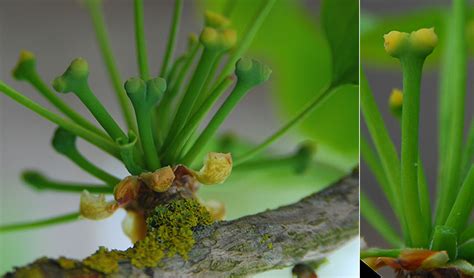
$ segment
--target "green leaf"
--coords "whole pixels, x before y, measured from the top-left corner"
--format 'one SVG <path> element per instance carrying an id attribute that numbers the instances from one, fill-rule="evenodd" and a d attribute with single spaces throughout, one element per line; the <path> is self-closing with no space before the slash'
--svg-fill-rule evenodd
<path id="1" fill-rule="evenodd" d="M 335 86 L 345 84 L 358 84 L 358 60 L 359 14 L 358 0 L 325 0 L 322 2 L 321 17 L 321 23 L 331 50 L 332 64 L 332 85 Z"/>

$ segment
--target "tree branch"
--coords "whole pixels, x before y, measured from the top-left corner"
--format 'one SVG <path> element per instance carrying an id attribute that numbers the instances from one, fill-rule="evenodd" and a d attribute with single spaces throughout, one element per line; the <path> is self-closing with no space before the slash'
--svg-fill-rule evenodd
<path id="1" fill-rule="evenodd" d="M 216 277 L 240 276 L 290 266 L 303 261 L 312 261 L 320 259 L 339 247 L 344 243 L 358 235 L 359 215 L 358 172 L 353 174 L 335 183 L 324 190 L 309 196 L 294 204 L 263 212 L 231 221 L 221 221 L 195 232 L 196 243 L 189 255 L 189 261 L 184 261 L 180 256 L 164 259 L 158 268 L 137 269 L 132 266 L 129 261 L 121 261 L 119 271 L 111 277 Z M 84 268 L 78 263 L 77 267 L 67 270 L 61 268 L 56 260 L 48 259 L 41 259 L 25 267 L 16 269 L 17 273 L 26 268 L 39 270 L 47 277 L 77 277 L 86 274 Z M 8 273 L 4 277 L 14 277 L 15 273 Z M 87 270 L 88 277 L 95 272 L 91 270 Z"/>

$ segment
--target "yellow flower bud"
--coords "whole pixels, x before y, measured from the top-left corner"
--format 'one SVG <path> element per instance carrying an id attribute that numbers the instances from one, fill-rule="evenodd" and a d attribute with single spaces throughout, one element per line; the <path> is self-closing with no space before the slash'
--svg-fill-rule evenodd
<path id="1" fill-rule="evenodd" d="M 410 40 L 412 45 L 415 49 L 420 51 L 424 54 L 428 55 L 429 54 L 433 51 L 436 46 L 438 42 L 438 38 L 434 30 L 434 28 L 423 28 L 418 30 L 411 33 L 410 36 Z"/>
<path id="2" fill-rule="evenodd" d="M 146 223 L 145 218 L 143 214 L 135 211 L 127 211 L 127 214 L 122 222 L 122 228 L 124 233 L 129 237 L 132 242 L 133 243 L 134 243 L 145 238 L 147 229 L 146 227 Z"/>
<path id="3" fill-rule="evenodd" d="M 205 27 L 201 33 L 200 37 L 200 41 L 205 47 L 209 49 L 213 49 L 223 51 L 227 50 L 233 47 L 237 41 L 237 34 L 235 30 L 231 29 L 217 29 L 209 27 Z"/>
<path id="4" fill-rule="evenodd" d="M 115 201 L 107 202 L 104 194 L 100 194 L 96 196 L 92 195 L 86 190 L 84 190 L 81 195 L 80 200 L 80 209 L 79 209 L 81 217 L 92 220 L 101 220 L 106 218 L 110 216 L 117 210 L 119 206 Z"/>
<path id="5" fill-rule="evenodd" d="M 391 94 L 389 98 L 389 105 L 390 109 L 395 116 L 401 116 L 403 103 L 403 92 L 399 89 L 393 89 Z"/>
<path id="6" fill-rule="evenodd" d="M 128 176 L 115 186 L 114 191 L 114 197 L 120 206 L 122 206 L 137 198 L 140 188 L 140 182 L 136 176 Z"/>
<path id="7" fill-rule="evenodd" d="M 202 204 L 208 211 L 211 215 L 214 220 L 223 220 L 225 217 L 226 211 L 224 203 L 214 200 L 210 200 L 206 201 L 203 201 L 201 202 Z"/>
<path id="8" fill-rule="evenodd" d="M 205 45 L 211 44 L 216 42 L 218 39 L 219 34 L 217 30 L 213 28 L 209 27 L 205 27 L 201 33 L 200 36 L 200 41 Z"/>
<path id="9" fill-rule="evenodd" d="M 172 184 L 175 178 L 174 170 L 169 166 L 165 167 L 161 168 L 152 173 L 149 172 L 140 174 L 140 179 L 151 189 L 157 192 L 163 192 L 167 191 Z"/>
<path id="10" fill-rule="evenodd" d="M 232 168 L 232 158 L 230 153 L 225 154 L 221 153 L 209 152 L 204 162 L 204 166 L 200 170 L 199 172 L 195 172 L 196 177 L 200 183 L 209 185 L 214 184 L 221 184 L 230 176 Z"/>
<path id="11" fill-rule="evenodd" d="M 35 58 L 35 56 L 31 51 L 23 50 L 20 53 L 19 57 L 19 61 L 20 63 L 23 62 L 36 59 Z"/>
<path id="12" fill-rule="evenodd" d="M 225 49 L 229 49 L 233 47 L 236 44 L 237 40 L 237 34 L 235 30 L 231 29 L 226 29 L 221 32 L 221 41 L 222 45 Z"/>
<path id="13" fill-rule="evenodd" d="M 12 73 L 13 77 L 18 80 L 30 80 L 32 77 L 36 72 L 36 60 L 35 55 L 31 52 L 26 50 L 22 50 L 20 53 L 19 58 L 17 64 L 13 70 Z"/>
<path id="14" fill-rule="evenodd" d="M 228 27 L 230 24 L 230 20 L 221 14 L 210 11 L 206 11 L 205 14 L 205 26 L 206 26 L 218 29 L 222 29 Z"/>
<path id="15" fill-rule="evenodd" d="M 403 49 L 406 43 L 409 36 L 409 34 L 404 32 L 394 31 L 392 31 L 384 35 L 384 46 L 385 50 L 389 55 L 397 57 Z"/>

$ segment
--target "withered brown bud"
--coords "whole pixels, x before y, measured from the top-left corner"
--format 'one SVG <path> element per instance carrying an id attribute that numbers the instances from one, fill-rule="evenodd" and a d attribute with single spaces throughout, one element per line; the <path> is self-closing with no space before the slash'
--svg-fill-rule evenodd
<path id="1" fill-rule="evenodd" d="M 169 166 L 161 168 L 152 173 L 148 172 L 141 174 L 139 178 L 151 189 L 157 192 L 163 192 L 167 191 L 172 184 L 174 179 L 175 179 L 175 175 L 173 169 Z"/>
<path id="2" fill-rule="evenodd" d="M 202 205 L 206 208 L 211 215 L 214 220 L 222 220 L 225 218 L 226 212 L 225 206 L 223 202 L 218 201 L 214 200 L 208 200 L 206 201 L 201 201 Z"/>
<path id="3" fill-rule="evenodd" d="M 147 229 L 146 227 L 146 223 L 145 218 L 143 214 L 135 211 L 127 211 L 127 215 L 126 216 L 122 222 L 122 228 L 124 232 L 130 239 L 132 243 L 134 243 L 145 238 Z"/>
<path id="4" fill-rule="evenodd" d="M 232 170 L 232 158 L 230 153 L 223 153 L 209 152 L 204 162 L 204 166 L 200 170 L 199 172 L 195 172 L 195 175 L 199 182 L 208 185 L 216 184 L 220 184 L 224 182 L 230 175 Z"/>
<path id="5" fill-rule="evenodd" d="M 139 190 L 140 190 L 140 182 L 136 176 L 128 176 L 115 186 L 114 191 L 114 197 L 117 202 L 121 206 L 125 205 L 131 201 L 135 200 L 137 198 Z"/>
<path id="6" fill-rule="evenodd" d="M 80 216 L 87 219 L 94 220 L 101 220 L 110 217 L 119 207 L 117 202 L 113 201 L 107 202 L 104 195 L 102 194 L 95 196 L 91 194 L 86 190 L 84 190 L 81 195 L 80 200 Z"/>

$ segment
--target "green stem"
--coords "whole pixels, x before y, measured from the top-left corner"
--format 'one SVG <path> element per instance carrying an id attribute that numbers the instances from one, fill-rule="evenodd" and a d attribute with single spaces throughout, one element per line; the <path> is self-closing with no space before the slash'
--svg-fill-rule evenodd
<path id="1" fill-rule="evenodd" d="M 58 115 L 49 111 L 49 110 L 33 101 L 7 85 L 2 81 L 0 81 L 0 91 L 17 102 L 36 113 L 50 121 L 58 125 L 82 138 L 101 149 L 115 157 L 120 158 L 119 153 L 119 149 L 113 142 L 98 135 L 73 122 L 61 117 Z"/>
<path id="2" fill-rule="evenodd" d="M 160 77 L 146 81 L 138 78 L 130 78 L 125 84 L 125 89 L 133 105 L 136 114 L 139 130 L 140 139 L 144 152 L 146 163 L 149 169 L 154 170 L 160 168 L 161 164 L 157 152 L 153 134 L 152 120 L 154 108 L 161 99 L 166 89 L 166 81 Z"/>
<path id="3" fill-rule="evenodd" d="M 137 137 L 133 131 L 129 131 L 128 141 L 125 137 L 116 141 L 120 148 L 120 154 L 123 162 L 130 174 L 134 175 L 138 175 L 145 172 L 144 166 L 136 162 L 135 155 L 137 141 Z"/>
<path id="4" fill-rule="evenodd" d="M 403 242 L 400 238 L 395 230 L 386 219 L 386 217 L 382 214 L 368 197 L 362 192 L 360 192 L 360 213 L 367 221 L 387 242 L 393 246 L 399 247 L 403 247 Z"/>
<path id="5" fill-rule="evenodd" d="M 277 0 L 264 0 L 257 12 L 249 23 L 246 28 L 242 33 L 242 37 L 239 41 L 238 45 L 233 49 L 232 53 L 216 81 L 216 84 L 220 84 L 224 78 L 233 72 L 235 67 L 235 64 L 239 58 L 241 58 L 244 52 L 246 52 L 253 40 L 272 8 L 276 1 Z"/>
<path id="6" fill-rule="evenodd" d="M 222 82 L 216 89 L 206 100 L 201 106 L 192 116 L 181 131 L 171 141 L 170 147 L 165 150 L 164 156 L 166 161 L 167 154 L 169 154 L 171 163 L 175 162 L 180 151 L 184 146 L 191 136 L 191 135 L 198 127 L 201 122 L 205 117 L 216 102 L 233 82 L 233 78 L 229 77 Z"/>
<path id="7" fill-rule="evenodd" d="M 82 58 L 77 58 L 72 61 L 70 65 L 62 75 L 55 78 L 52 84 L 56 91 L 62 93 L 74 93 L 93 115 L 96 119 L 109 135 L 115 140 L 121 137 L 125 137 L 125 135 L 121 129 L 92 91 L 88 83 L 89 71 L 89 66 L 86 60 Z"/>
<path id="8" fill-rule="evenodd" d="M 103 194 L 112 194 L 114 189 L 105 185 L 91 185 L 79 183 L 70 183 L 54 181 L 45 176 L 38 172 L 26 171 L 22 175 L 23 180 L 30 186 L 37 190 L 49 190 L 63 192 L 75 192 L 80 193 L 85 190 L 86 190 L 92 193 Z"/>
<path id="9" fill-rule="evenodd" d="M 219 52 L 213 49 L 204 49 L 200 59 L 197 67 L 189 84 L 186 92 L 178 108 L 177 112 L 173 121 L 173 124 L 169 134 L 168 135 L 163 146 L 165 148 L 170 145 L 171 141 L 184 126 L 189 117 L 197 98 L 202 91 L 202 87 L 210 71 L 213 64 L 216 59 Z"/>
<path id="10" fill-rule="evenodd" d="M 420 90 L 423 64 L 424 58 L 409 55 L 402 57 L 401 61 L 403 72 L 403 90 L 404 94 L 402 120 L 401 155 L 401 189 L 403 204 L 404 214 L 408 223 L 412 246 L 415 247 L 427 247 L 428 241 L 428 231 L 424 225 L 419 225 L 422 218 L 418 188 L 418 184 L 419 124 L 420 96 Z"/>
<path id="11" fill-rule="evenodd" d="M 257 155 L 268 147 L 281 137 L 288 131 L 293 127 L 305 119 L 312 112 L 326 101 L 332 94 L 338 88 L 326 88 L 311 101 L 294 117 L 273 134 L 257 146 L 238 157 L 234 160 L 234 165 L 238 165 L 252 158 Z"/>
<path id="12" fill-rule="evenodd" d="M 394 196 L 401 196 L 400 183 L 400 163 L 396 149 L 389 135 L 384 122 L 366 78 L 362 69 L 360 71 L 361 76 L 360 99 L 361 108 L 364 119 L 381 162 L 382 167 L 392 192 L 394 192 Z M 398 198 L 394 197 L 395 206 L 394 207 L 396 214 L 399 217 L 399 221 L 402 228 L 405 245 L 410 246 L 410 240 L 408 232 L 408 226 L 402 208 L 402 201 Z"/>
<path id="13" fill-rule="evenodd" d="M 142 145 L 147 166 L 150 170 L 155 170 L 161 167 L 160 160 L 159 160 L 153 136 L 150 111 L 143 109 L 138 109 L 136 113 L 137 113 L 137 118 L 140 140 Z"/>
<path id="14" fill-rule="evenodd" d="M 178 33 L 181 16 L 182 14 L 183 0 L 176 0 L 174 10 L 171 28 L 169 34 L 165 56 L 162 66 L 160 70 L 160 76 L 168 80 L 169 69 L 169 65 L 173 56 L 177 39 L 177 35 Z"/>
<path id="15" fill-rule="evenodd" d="M 174 88 L 173 87 L 174 83 L 177 81 L 179 74 L 182 68 L 185 64 L 187 60 L 188 56 L 187 54 L 183 54 L 183 55 L 177 58 L 170 70 L 167 80 L 167 84 L 169 85 L 169 89 Z M 171 91 L 169 90 L 165 93 L 165 96 Z M 162 102 L 165 99 L 163 98 Z"/>
<path id="16" fill-rule="evenodd" d="M 462 231 L 465 227 L 473 210 L 474 204 L 474 166 L 471 166 L 467 176 L 462 185 L 457 195 L 457 197 L 453 205 L 446 221 L 445 225 L 453 228 L 458 232 Z"/>
<path id="17" fill-rule="evenodd" d="M 399 257 L 402 250 L 400 249 L 388 249 L 370 248 L 372 249 L 361 250 L 360 254 L 360 258 L 362 259 L 372 257 L 384 257 L 397 258 Z"/>
<path id="18" fill-rule="evenodd" d="M 458 247 L 458 257 L 466 260 L 470 260 L 470 261 L 474 260 L 474 238 L 471 238 L 471 239 L 465 242 Z"/>
<path id="19" fill-rule="evenodd" d="M 58 97 L 57 94 L 52 91 L 48 87 L 37 73 L 37 71 L 29 75 L 28 80 L 32 86 L 38 90 L 47 100 L 73 121 L 78 124 L 91 131 L 105 138 L 109 138 L 103 131 L 86 119 Z"/>
<path id="20" fill-rule="evenodd" d="M 467 43 L 465 39 L 466 34 L 467 8 L 467 0 L 455 0 L 453 2 L 449 36 L 446 51 L 446 62 L 444 70 L 446 75 L 441 86 L 441 101 L 447 103 L 441 103 L 440 118 L 441 127 L 440 132 L 440 178 L 441 182 L 438 195 L 438 203 L 436 215 L 436 224 L 441 224 L 445 222 L 450 209 L 453 204 L 460 185 L 461 185 L 460 174 L 463 133 L 464 131 L 464 110 L 466 89 L 467 71 Z"/>
<path id="21" fill-rule="evenodd" d="M 81 86 L 76 94 L 79 98 L 89 110 L 100 124 L 103 127 L 113 140 L 115 140 L 119 138 L 126 137 L 125 133 L 121 129 L 117 123 L 107 111 L 106 109 L 98 99 L 87 84 L 85 86 Z"/>
<path id="22" fill-rule="evenodd" d="M 474 156 L 474 118 L 472 119 L 471 120 L 471 124 L 469 129 L 468 136 L 464 145 L 462 153 L 461 180 L 465 179 L 470 168 L 471 167 Z"/>
<path id="23" fill-rule="evenodd" d="M 59 153 L 64 155 L 74 162 L 77 166 L 93 176 L 105 182 L 110 186 L 114 186 L 121 181 L 117 178 L 109 174 L 96 166 L 86 159 L 79 151 L 76 145 L 76 135 L 62 128 L 58 128 L 55 132 L 52 141 L 52 145 L 55 150 Z"/>
<path id="24" fill-rule="evenodd" d="M 466 241 L 474 238 L 474 223 L 472 223 L 461 233 L 459 242 L 462 243 Z"/>
<path id="25" fill-rule="evenodd" d="M 197 54 L 201 48 L 201 44 L 197 43 L 185 54 L 185 58 L 183 64 L 183 65 L 180 69 L 176 79 L 170 84 L 171 88 L 172 88 L 171 92 L 173 92 L 172 96 L 174 99 L 181 90 L 183 85 L 184 85 L 184 81 L 189 72 Z"/>
<path id="26" fill-rule="evenodd" d="M 183 58 L 183 66 L 179 70 L 176 79 L 173 78 L 171 83 L 161 102 L 160 102 L 156 108 L 157 127 L 159 128 L 158 140 L 160 144 L 160 151 L 165 142 L 163 142 L 168 134 L 171 123 L 170 119 L 172 118 L 173 103 L 176 98 L 181 90 L 183 82 L 189 71 L 200 46 L 198 42 L 191 50 L 191 52 L 184 55 Z M 179 60 L 179 59 L 175 63 L 175 67 Z"/>
<path id="27" fill-rule="evenodd" d="M 442 251 L 446 251 L 448 254 L 451 261 L 455 260 L 457 256 L 457 231 L 453 228 L 449 226 L 443 225 L 436 225 L 432 236 L 432 240 L 430 246 L 429 246 L 431 250 Z"/>
<path id="28" fill-rule="evenodd" d="M 220 53 L 213 64 L 211 69 L 205 82 L 204 83 L 201 93 L 196 101 L 196 103 L 192 112 L 191 115 L 195 113 L 202 105 L 207 99 L 212 92 L 214 92 L 209 89 L 214 89 L 214 90 L 221 84 L 217 84 L 215 88 L 211 88 L 211 85 L 213 81 L 217 71 L 219 68 L 220 62 L 222 58 L 224 55 L 224 53 Z"/>
<path id="29" fill-rule="evenodd" d="M 397 214 L 396 207 L 395 192 L 394 194 L 393 189 L 388 182 L 388 181 L 379 158 L 375 152 L 369 144 L 365 136 L 361 135 L 360 138 L 360 150 L 361 156 L 368 167 L 375 177 L 382 190 L 390 204 L 392 209 L 393 209 L 395 214 Z"/>
<path id="30" fill-rule="evenodd" d="M 119 183 L 120 179 L 106 172 L 95 165 L 93 164 L 88 160 L 81 154 L 77 150 L 72 152 L 67 155 L 70 160 L 74 162 L 77 166 L 91 175 L 103 181 L 112 187 Z"/>
<path id="31" fill-rule="evenodd" d="M 122 86 L 122 79 L 118 70 L 117 64 L 110 45 L 109 37 L 105 22 L 101 5 L 102 1 L 90 0 L 85 1 L 91 18 L 99 47 L 111 81 L 113 87 L 117 95 L 124 118 L 129 129 L 136 131 L 135 119 L 127 96 Z"/>
<path id="32" fill-rule="evenodd" d="M 418 189 L 420 201 L 420 208 L 423 219 L 425 223 L 427 230 L 432 230 L 432 215 L 431 206 L 430 195 L 427 182 L 423 164 L 422 162 L 420 152 L 418 155 L 418 171 L 417 175 Z M 401 117 L 396 118 L 401 122 Z"/>
<path id="33" fill-rule="evenodd" d="M 136 46 L 138 66 L 139 67 L 140 77 L 145 81 L 149 79 L 149 73 L 147 53 L 146 47 L 146 43 L 144 31 L 144 13 L 143 0 L 134 0 L 134 10 L 135 30 Z"/>
<path id="34" fill-rule="evenodd" d="M 191 148 L 181 160 L 184 165 L 191 165 L 195 158 L 200 155 L 205 146 L 209 143 L 210 139 L 214 136 L 220 126 L 224 121 L 233 109 L 244 96 L 249 92 L 251 88 L 245 83 L 241 83 L 237 82 L 237 84 L 233 90 L 219 109 L 208 124 Z"/>
<path id="35" fill-rule="evenodd" d="M 417 176 L 418 189 L 420 204 L 420 208 L 423 221 L 424 219 L 426 229 L 429 231 L 432 229 L 432 213 L 431 206 L 430 195 L 427 182 L 423 164 L 421 158 L 420 153 L 418 156 L 418 171 Z"/>
<path id="36" fill-rule="evenodd" d="M 59 216 L 46 219 L 28 222 L 19 223 L 15 224 L 1 225 L 0 228 L 0 233 L 16 231 L 23 230 L 27 230 L 35 228 L 40 228 L 53 225 L 65 223 L 74 221 L 79 220 L 79 212 L 75 212 Z"/>

